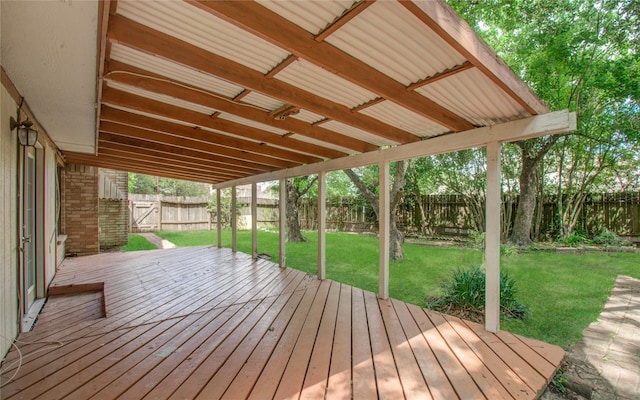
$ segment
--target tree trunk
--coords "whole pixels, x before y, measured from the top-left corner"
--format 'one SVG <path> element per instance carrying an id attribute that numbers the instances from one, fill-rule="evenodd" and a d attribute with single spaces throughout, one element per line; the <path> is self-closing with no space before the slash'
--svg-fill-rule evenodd
<path id="1" fill-rule="evenodd" d="M 401 199 L 405 184 L 405 176 L 408 170 L 409 162 L 404 160 L 396 162 L 396 170 L 394 182 L 391 189 L 390 198 L 390 249 L 390 259 L 397 260 L 404 258 L 403 247 L 405 234 L 399 230 L 397 226 L 397 219 L 395 211 L 397 206 Z M 379 196 L 372 191 L 360 178 L 352 169 L 343 170 L 354 184 L 361 192 L 374 211 L 379 221 L 380 218 L 379 211 Z"/>
<path id="2" fill-rule="evenodd" d="M 302 234 L 299 222 L 298 203 L 300 195 L 298 189 L 290 179 L 286 179 L 286 211 L 287 233 L 287 242 L 305 242 L 306 240 Z"/>
<path id="3" fill-rule="evenodd" d="M 533 218 L 536 206 L 536 158 L 531 156 L 523 147 L 522 154 L 522 170 L 519 179 L 520 191 L 520 195 L 512 234 L 510 239 L 514 243 L 521 246 L 530 245 L 532 241 L 530 236 Z"/>
<path id="4" fill-rule="evenodd" d="M 399 260 L 404 258 L 403 246 L 405 237 L 404 233 L 397 228 L 397 219 L 396 215 L 393 211 L 390 216 L 390 229 L 389 252 L 391 260 Z"/>

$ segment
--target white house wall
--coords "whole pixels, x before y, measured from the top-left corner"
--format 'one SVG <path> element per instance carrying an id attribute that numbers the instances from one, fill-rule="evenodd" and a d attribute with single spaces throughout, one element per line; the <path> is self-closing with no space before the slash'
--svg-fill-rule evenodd
<path id="1" fill-rule="evenodd" d="M 9 116 L 15 116 L 17 106 L 5 87 L 1 85 L 0 135 L 0 218 L 3 222 L 0 245 L 0 353 L 0 358 L 4 357 L 11 345 L 11 341 L 17 334 L 19 328 L 17 311 L 18 307 L 17 276 L 17 221 L 17 142 L 16 135 L 12 134 L 9 124 Z"/>
<path id="2" fill-rule="evenodd" d="M 44 169 L 45 167 L 44 175 L 45 179 L 44 184 L 44 223 L 45 225 L 43 243 L 45 244 L 44 253 L 44 259 L 45 281 L 47 288 L 55 275 L 56 269 L 56 256 L 57 241 L 56 220 L 56 166 L 57 162 L 55 149 L 45 145 Z"/>

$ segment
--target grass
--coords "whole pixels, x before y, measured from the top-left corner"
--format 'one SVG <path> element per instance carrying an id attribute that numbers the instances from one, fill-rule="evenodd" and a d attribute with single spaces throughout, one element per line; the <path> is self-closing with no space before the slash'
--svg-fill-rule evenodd
<path id="1" fill-rule="evenodd" d="M 159 248 L 144 237 L 140 235 L 134 234 L 130 234 L 128 237 L 128 244 L 121 247 L 121 251 L 126 252 L 144 250 L 151 250 Z"/>
<path id="2" fill-rule="evenodd" d="M 640 279 L 640 253 L 590 252 L 579 254 L 562 254 L 553 252 L 536 251 L 502 257 L 502 267 L 516 280 L 517 298 L 531 310 L 530 318 L 525 321 L 511 320 L 503 321 L 502 328 L 511 332 L 566 347 L 580 340 L 582 330 L 597 318 L 610 294 L 617 275 L 626 275 Z M 405 259 L 390 264 L 390 297 L 425 307 L 425 297 L 438 295 L 442 282 L 449 278 L 453 270 L 482 264 L 482 252 L 476 249 L 435 247 L 406 243 L 405 248 Z M 378 277 L 378 242 L 376 237 L 343 233 L 327 233 L 327 278 L 377 293 Z M 312 274 L 316 274 L 317 236 L 316 232 L 305 232 L 308 242 L 286 244 L 287 265 Z M 197 231 L 193 232 L 157 232 L 158 235 L 180 246 L 213 244 L 217 243 L 215 231 Z M 259 231 L 258 236 L 259 252 L 267 253 L 277 259 L 278 249 L 278 234 Z M 250 253 L 251 231 L 238 231 L 238 251 Z M 222 237 L 223 246 L 231 247 L 231 232 L 224 229 Z"/>

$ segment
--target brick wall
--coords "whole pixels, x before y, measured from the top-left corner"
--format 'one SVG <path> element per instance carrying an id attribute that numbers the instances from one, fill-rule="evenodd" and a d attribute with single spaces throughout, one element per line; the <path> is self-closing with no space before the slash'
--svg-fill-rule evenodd
<path id="1" fill-rule="evenodd" d="M 98 213 L 99 209 L 98 194 L 98 168 L 76 164 L 67 164 L 64 170 L 64 216 L 63 233 L 67 234 L 66 249 L 67 254 L 74 255 L 82 255 L 99 253 L 99 228 Z"/>
<path id="2" fill-rule="evenodd" d="M 128 202 L 128 173 L 124 172 L 101 168 L 98 174 L 103 176 L 116 186 L 117 190 L 125 195 L 123 200 L 103 198 L 99 200 L 99 237 L 100 251 L 104 251 L 109 249 L 127 244 L 128 240 L 129 211 Z"/>
<path id="3" fill-rule="evenodd" d="M 99 199 L 99 218 L 100 234 L 99 239 L 100 247 L 100 251 L 104 251 L 108 249 L 128 244 L 128 228 L 129 216 L 128 201 L 124 200 L 119 200 Z"/>

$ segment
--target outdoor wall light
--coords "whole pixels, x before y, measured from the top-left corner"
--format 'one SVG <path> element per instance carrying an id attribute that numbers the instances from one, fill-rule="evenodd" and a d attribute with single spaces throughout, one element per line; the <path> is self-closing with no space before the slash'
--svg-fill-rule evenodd
<path id="1" fill-rule="evenodd" d="M 22 146 L 27 146 L 31 147 L 35 146 L 37 141 L 38 133 L 36 129 L 32 128 L 33 122 L 26 120 L 19 123 L 12 117 L 10 117 L 10 126 L 11 130 L 17 129 L 18 137 L 19 141 Z"/>

